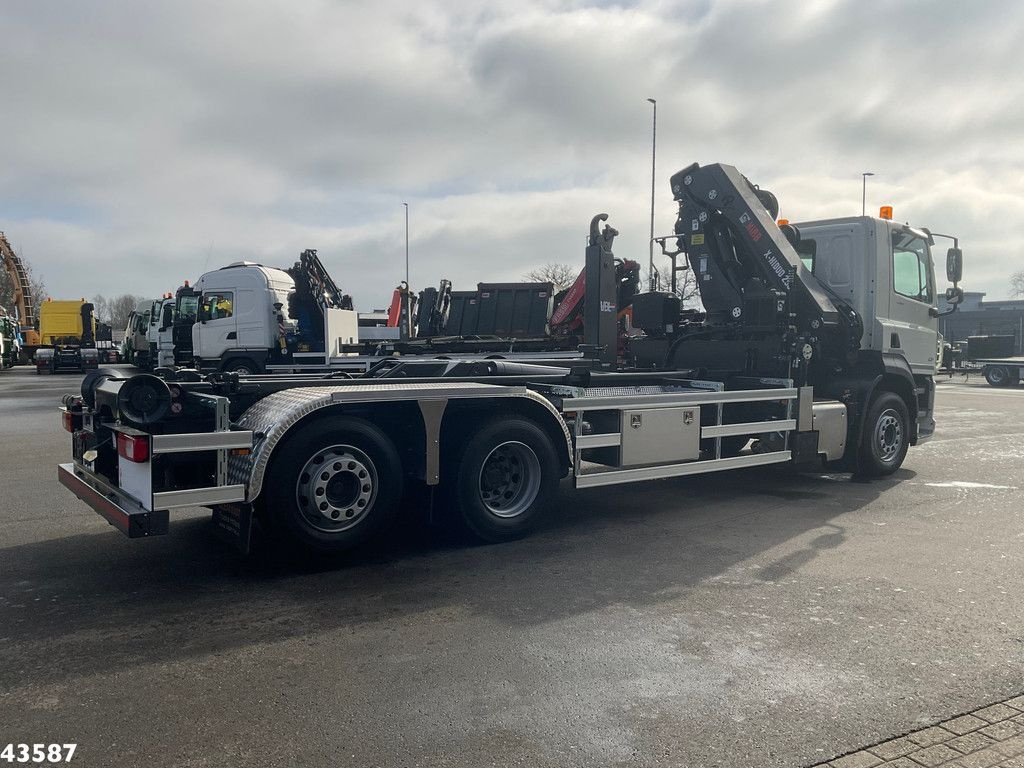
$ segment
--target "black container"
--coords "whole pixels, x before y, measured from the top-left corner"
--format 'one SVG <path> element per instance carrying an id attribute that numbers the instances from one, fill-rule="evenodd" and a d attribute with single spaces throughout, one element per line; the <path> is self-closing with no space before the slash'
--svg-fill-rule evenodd
<path id="1" fill-rule="evenodd" d="M 553 283 L 510 283 L 490 284 L 482 283 L 478 285 L 479 305 L 479 320 L 477 333 L 481 335 L 495 335 L 505 337 L 541 337 L 546 335 L 553 302 Z"/>
<path id="2" fill-rule="evenodd" d="M 669 327 L 679 323 L 681 308 L 681 301 L 675 294 L 664 292 L 648 292 L 634 295 L 632 301 L 632 325 L 642 329 L 650 335 L 663 335 Z"/>
<path id="3" fill-rule="evenodd" d="M 988 335 L 984 336 L 971 336 L 967 337 L 968 349 L 968 359 L 974 360 L 1013 357 L 1016 349 L 1016 338 L 1012 335 Z"/>
<path id="4" fill-rule="evenodd" d="M 479 320 L 479 297 L 477 291 L 453 291 L 451 295 L 451 302 L 448 319 L 444 332 L 448 336 L 465 336 L 478 334 L 477 328 Z"/>

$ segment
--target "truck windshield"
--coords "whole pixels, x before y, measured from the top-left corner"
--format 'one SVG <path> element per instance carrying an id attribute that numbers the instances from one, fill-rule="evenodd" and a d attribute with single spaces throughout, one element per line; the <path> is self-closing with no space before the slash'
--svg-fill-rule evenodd
<path id="1" fill-rule="evenodd" d="M 893 247 L 893 288 L 896 293 L 914 300 L 929 303 L 933 301 L 932 283 L 930 266 L 931 260 L 927 241 L 908 232 L 894 232 L 892 237 Z"/>
<path id="2" fill-rule="evenodd" d="M 179 299 L 177 311 L 177 322 L 184 324 L 193 324 L 196 322 L 199 298 L 196 294 L 192 296 L 184 296 Z"/>

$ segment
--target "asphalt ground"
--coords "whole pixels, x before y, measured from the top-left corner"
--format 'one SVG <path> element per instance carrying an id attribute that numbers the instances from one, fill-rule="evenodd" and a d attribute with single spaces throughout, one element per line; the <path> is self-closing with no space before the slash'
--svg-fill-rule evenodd
<path id="1" fill-rule="evenodd" d="M 1024 568 L 1024 389 L 994 390 L 978 379 L 940 383 L 936 439 L 911 450 L 903 469 L 890 479 L 862 484 L 842 475 L 747 471 L 577 492 L 564 487 L 559 510 L 531 538 L 500 546 L 475 546 L 436 532 L 410 513 L 390 541 L 333 563 L 272 563 L 242 558 L 215 539 L 201 511 L 173 516 L 169 536 L 129 541 L 55 482 L 55 465 L 71 452 L 55 409 L 61 392 L 76 390 L 79 376 L 37 377 L 29 368 L 0 372 L 0 748 L 9 743 L 78 743 L 74 765 L 165 766 L 804 766 L 1021 694 L 1024 683 L 1024 621 L 1019 584 Z"/>

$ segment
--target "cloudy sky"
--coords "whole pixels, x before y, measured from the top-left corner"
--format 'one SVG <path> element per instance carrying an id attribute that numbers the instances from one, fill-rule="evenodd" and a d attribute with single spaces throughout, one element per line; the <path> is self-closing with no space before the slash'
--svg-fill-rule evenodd
<path id="1" fill-rule="evenodd" d="M 650 185 L 651 97 L 658 99 L 658 231 L 668 232 L 675 217 L 667 177 L 690 162 L 727 162 L 779 196 L 783 215 L 793 220 L 860 214 L 862 170 L 878 173 L 868 184 L 868 209 L 892 203 L 897 218 L 963 237 L 966 288 L 1005 298 L 1009 273 L 1024 268 L 1024 39 L 1024 4 L 1017 1 L 654 0 L 629 3 L 522 0 L 518 2 L 289 0 L 243 1 L 34 0 L 1 5 L 0 227 L 45 280 L 51 296 L 66 298 L 119 293 L 160 294 L 205 271 L 242 258 L 284 267 L 304 248 L 316 247 L 337 281 L 362 310 L 385 304 L 404 271 L 403 201 L 410 202 L 412 282 L 419 289 L 447 277 L 462 289 L 481 281 L 515 280 L 533 266 L 553 261 L 580 264 L 589 219 L 604 210 L 621 233 L 615 254 L 646 262 Z"/>

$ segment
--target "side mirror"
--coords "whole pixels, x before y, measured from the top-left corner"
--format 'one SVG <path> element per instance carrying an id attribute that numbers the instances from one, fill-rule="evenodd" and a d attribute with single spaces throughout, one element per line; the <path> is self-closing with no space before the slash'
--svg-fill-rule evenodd
<path id="1" fill-rule="evenodd" d="M 962 278 L 962 271 L 963 263 L 962 252 L 959 248 L 953 247 L 947 251 L 946 269 L 947 279 L 954 284 L 958 283 Z"/>
<path id="2" fill-rule="evenodd" d="M 209 318 L 210 310 L 208 305 L 200 305 L 199 309 L 198 307 L 197 318 L 198 322 L 202 323 L 206 323 Z"/>
<path id="3" fill-rule="evenodd" d="M 955 306 L 962 302 L 964 297 L 963 289 L 959 287 L 951 287 L 946 290 L 945 297 L 947 303 Z"/>

